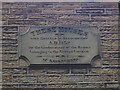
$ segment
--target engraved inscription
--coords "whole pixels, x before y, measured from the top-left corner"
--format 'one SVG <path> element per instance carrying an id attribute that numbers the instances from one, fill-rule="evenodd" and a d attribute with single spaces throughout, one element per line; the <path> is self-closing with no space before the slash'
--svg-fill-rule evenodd
<path id="1" fill-rule="evenodd" d="M 29 31 L 22 35 L 21 34 L 21 38 L 19 39 L 21 43 L 20 46 L 21 53 L 20 55 L 24 56 L 29 60 L 31 64 L 90 64 L 91 61 L 93 57 L 99 54 L 98 35 L 91 31 L 94 29 L 98 30 L 97 29 L 92 27 L 70 27 L 54 26 L 50 26 L 44 27 L 46 26 L 40 26 L 38 27 L 30 27 Z"/>

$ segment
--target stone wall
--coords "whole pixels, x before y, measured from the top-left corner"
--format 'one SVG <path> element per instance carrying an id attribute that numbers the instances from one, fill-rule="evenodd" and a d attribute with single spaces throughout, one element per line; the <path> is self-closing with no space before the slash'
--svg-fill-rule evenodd
<path id="1" fill-rule="evenodd" d="M 31 89 L 36 88 L 106 88 L 105 90 L 108 88 L 113 88 L 120 89 L 119 78 L 119 58 L 120 60 L 119 54 L 119 50 L 120 46 L 118 45 L 119 41 L 118 24 L 119 16 L 118 3 L 104 3 L 50 3 L 33 3 L 27 2 L 13 3 L 6 2 L 2 3 L 2 26 L 1 26 L 3 34 L 2 35 L 2 40 L 3 61 L 2 59 L 3 67 L 3 88 L 27 88 Z M 20 59 L 19 60 L 18 53 L 19 55 L 18 44 L 19 32 L 25 32 L 31 25 L 35 26 L 41 25 L 45 25 L 45 26 L 49 25 L 66 26 L 76 26 L 87 25 L 97 27 L 99 28 L 100 39 L 101 53 L 101 58 L 94 61 L 92 67 L 90 68 L 62 67 L 56 68 L 50 67 L 39 67 L 39 69 L 35 69 L 29 68 L 28 64 L 24 61 Z"/>

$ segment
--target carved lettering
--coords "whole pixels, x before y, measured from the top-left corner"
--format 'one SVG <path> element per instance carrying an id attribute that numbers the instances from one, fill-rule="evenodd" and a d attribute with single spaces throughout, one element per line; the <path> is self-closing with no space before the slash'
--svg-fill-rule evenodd
<path id="1" fill-rule="evenodd" d="M 33 64 L 86 64 L 90 63 L 92 58 L 97 55 L 99 54 L 98 48 L 98 35 L 96 35 L 92 32 L 90 31 L 94 29 L 95 28 L 85 27 L 74 27 L 52 26 L 47 27 L 43 26 L 41 27 L 31 27 L 30 31 L 26 34 L 21 36 L 21 42 L 20 49 L 23 55 L 30 60 L 30 63 Z M 96 27 L 95 29 L 97 30 Z"/>

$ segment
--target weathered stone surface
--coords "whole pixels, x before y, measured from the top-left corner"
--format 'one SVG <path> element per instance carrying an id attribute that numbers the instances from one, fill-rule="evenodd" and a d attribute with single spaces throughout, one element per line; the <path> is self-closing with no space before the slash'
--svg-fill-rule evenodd
<path id="1" fill-rule="evenodd" d="M 27 15 L 17 14 L 7 14 L 3 15 L 2 19 L 4 20 L 9 19 L 7 20 L 12 19 L 27 19 Z"/>
<path id="2" fill-rule="evenodd" d="M 14 3 L 5 2 L 2 4 L 2 8 L 21 8 L 25 7 L 23 8 L 27 7 L 27 4 L 25 3 L 20 3 L 22 2 L 16 3 L 18 2 Z"/>
<path id="3" fill-rule="evenodd" d="M 13 32 L 9 33 L 3 32 L 2 36 L 3 34 L 3 38 L 14 38 L 18 36 L 18 33 L 11 33 Z M 12 43 L 12 42 L 11 41 L 11 43 Z"/>
<path id="4" fill-rule="evenodd" d="M 118 8 L 114 8 L 116 9 L 106 9 L 106 13 L 109 14 L 119 14 L 119 12 Z"/>
<path id="5" fill-rule="evenodd" d="M 18 27 L 16 26 L 2 26 L 2 32 L 11 32 L 18 31 Z"/>
<path id="6" fill-rule="evenodd" d="M 7 46 L 4 47 L 3 45 L 2 50 L 5 51 L 16 51 L 17 49 L 17 47 L 15 46 L 11 47 Z"/>
<path id="7" fill-rule="evenodd" d="M 28 4 L 27 2 L 27 7 L 30 8 L 53 8 L 54 6 L 55 4 L 56 6 L 56 2 L 53 6 L 53 3 L 47 2 L 43 3 L 45 2 L 41 3 L 29 2 Z"/>
<path id="8" fill-rule="evenodd" d="M 42 26 L 43 27 L 31 27 L 27 33 L 23 35 L 21 35 L 19 42 L 21 42 L 19 48 L 22 55 L 27 58 L 31 65 L 32 64 L 89 64 L 93 61 L 90 61 L 96 56 L 100 54 L 98 48 L 99 50 L 98 44 L 99 46 L 98 38 L 97 34 L 93 33 L 92 30 L 97 31 L 97 28 L 84 26 L 82 27 L 63 27 L 59 26 L 55 27 L 55 26 L 46 27 Z M 58 34 L 63 34 L 63 36 L 56 36 L 56 32 Z M 56 41 L 58 37 L 60 41 Z M 37 41 L 33 38 L 35 38 L 40 41 Z M 60 43 L 55 43 L 58 42 Z M 63 49 L 65 50 L 60 50 Z M 68 56 L 68 60 L 67 58 Z M 54 42 L 55 41 L 57 42 Z M 89 42 L 90 41 L 92 42 Z"/>
<path id="9" fill-rule="evenodd" d="M 47 72 L 47 74 L 65 74 L 69 73 L 69 70 L 67 69 L 48 69 Z"/>
<path id="10" fill-rule="evenodd" d="M 4 61 L 2 62 L 3 68 L 11 68 L 15 67 L 13 68 L 18 67 L 19 63 L 19 61 L 8 61 L 6 59 L 7 59 L 9 58 L 10 60 L 10 55 L 12 59 L 16 58 L 16 54 L 14 55 L 8 54 L 7 53 L 6 58 L 4 57 L 3 55 L 3 59 L 5 59 L 6 61 Z M 9 72 L 8 71 L 8 73 L 9 73 Z"/>
<path id="11" fill-rule="evenodd" d="M 119 69 L 117 68 L 105 68 L 101 70 L 101 73 L 106 74 L 118 74 L 119 73 Z"/>
<path id="12" fill-rule="evenodd" d="M 27 8 L 10 8 L 10 14 L 27 14 Z"/>
<path id="13" fill-rule="evenodd" d="M 89 14 L 61 14 L 60 16 L 59 14 L 59 19 L 64 19 L 77 20 L 89 20 L 90 18 Z"/>
<path id="14" fill-rule="evenodd" d="M 9 8 L 3 8 L 2 11 L 3 16 L 5 14 L 9 14 Z"/>
<path id="15" fill-rule="evenodd" d="M 116 38 L 117 39 L 119 34 L 115 33 L 104 33 L 100 35 L 102 40 L 103 39 L 105 38 L 106 39 Z"/>
<path id="16" fill-rule="evenodd" d="M 89 14 L 95 13 L 99 13 L 100 14 L 105 13 L 105 10 L 103 9 L 96 9 L 92 8 L 94 9 L 84 8 L 86 9 L 80 9 L 76 10 L 76 13 L 91 13 Z"/>
<path id="17" fill-rule="evenodd" d="M 102 68 L 100 67 L 96 68 L 92 68 L 90 73 L 97 74 L 101 74 L 102 72 Z"/>
<path id="18" fill-rule="evenodd" d="M 107 86 L 105 87 L 112 88 L 118 88 L 119 90 L 119 84 L 107 84 Z"/>
<path id="19" fill-rule="evenodd" d="M 24 25 L 22 26 L 31 25 L 46 25 L 46 20 L 41 19 L 43 20 L 38 21 L 40 20 L 8 20 L 8 25 L 22 25 L 20 26 Z"/>
<path id="20" fill-rule="evenodd" d="M 107 60 L 103 60 L 102 63 L 105 65 L 118 65 L 118 60 L 120 59 L 111 59 L 113 60 L 109 59 L 105 59 Z"/>
<path id="21" fill-rule="evenodd" d="M 28 17 L 30 19 L 57 19 L 58 15 L 56 14 L 40 14 L 32 13 L 34 14 L 29 14 Z"/>
<path id="22" fill-rule="evenodd" d="M 38 82 L 47 83 L 52 83 L 50 84 L 55 83 L 69 83 L 67 84 L 72 83 L 81 82 L 85 81 L 84 75 L 76 76 L 78 75 L 71 75 L 73 74 L 69 75 L 63 75 L 65 74 L 61 75 L 46 75 L 42 76 L 42 75 L 38 77 Z"/>
<path id="23" fill-rule="evenodd" d="M 102 15 L 98 14 L 100 15 L 93 14 L 92 16 L 91 14 L 91 19 L 98 20 L 118 20 L 118 18 L 119 18 L 117 14 L 116 15 L 106 14 L 100 14 Z"/>
<path id="24" fill-rule="evenodd" d="M 2 59 L 5 60 L 12 60 L 17 58 L 17 54 L 3 54 L 2 58 L 3 57 Z"/>
<path id="25" fill-rule="evenodd" d="M 2 78 L 3 83 L 12 83 L 12 76 L 10 75 L 3 75 Z"/>
<path id="26" fill-rule="evenodd" d="M 36 13 L 42 13 L 42 9 L 40 8 L 34 8 L 30 9 L 32 8 L 27 8 L 27 12 L 28 14 L 31 13 L 35 14 Z"/>
<path id="27" fill-rule="evenodd" d="M 103 81 L 118 81 L 118 77 L 120 76 L 116 75 L 104 75 L 102 76 L 101 76 Z"/>
<path id="28" fill-rule="evenodd" d="M 31 75 L 32 74 L 34 73 L 36 75 L 43 75 L 47 74 L 47 70 L 45 69 L 41 69 L 41 68 L 38 70 L 31 70 L 29 71 Z"/>
<path id="29" fill-rule="evenodd" d="M 42 12 L 46 14 L 50 14 L 54 13 L 59 14 L 70 14 L 74 13 L 74 10 L 72 9 L 52 9 L 46 8 L 48 9 L 43 9 L 43 11 Z"/>
<path id="30" fill-rule="evenodd" d="M 88 69 L 71 69 L 71 73 L 74 74 L 84 74 L 88 73 Z"/>
<path id="31" fill-rule="evenodd" d="M 4 20 L 3 19 L 1 23 L 0 21 L 0 25 L 3 25 L 1 24 L 6 25 L 8 24 L 8 21 Z"/>
<path id="32" fill-rule="evenodd" d="M 14 77 L 13 80 L 14 83 L 20 82 L 23 83 L 37 83 L 37 78 L 34 76 L 12 76 Z"/>

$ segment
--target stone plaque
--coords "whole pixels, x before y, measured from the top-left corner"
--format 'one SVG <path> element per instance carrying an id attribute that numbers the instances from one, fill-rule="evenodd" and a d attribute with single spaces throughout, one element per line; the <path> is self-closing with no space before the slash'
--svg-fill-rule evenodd
<path id="1" fill-rule="evenodd" d="M 90 64 L 92 59 L 97 55 L 99 55 L 99 36 L 97 33 L 97 28 L 88 26 L 72 27 L 54 26 L 31 26 L 27 31 L 26 33 L 20 34 L 19 41 L 20 42 L 19 45 L 20 56 L 25 57 L 24 59 L 28 60 L 30 63 L 31 64 Z"/>

